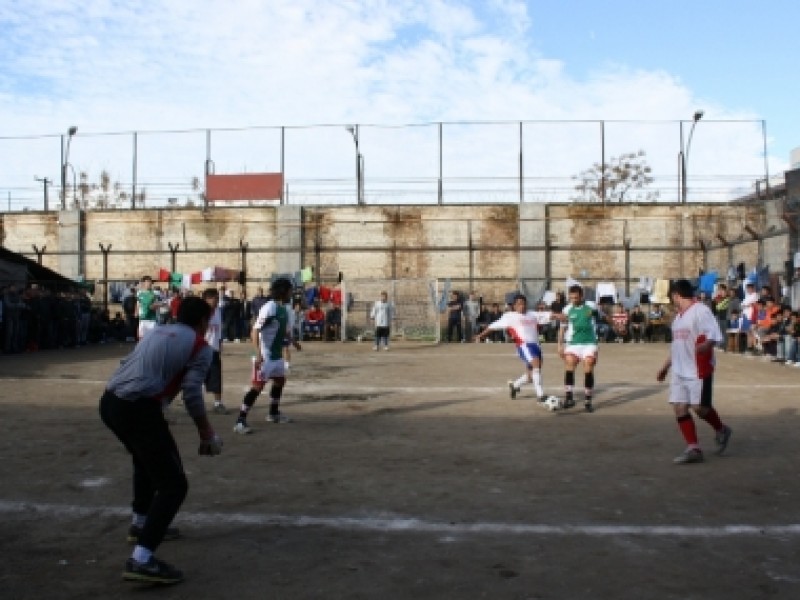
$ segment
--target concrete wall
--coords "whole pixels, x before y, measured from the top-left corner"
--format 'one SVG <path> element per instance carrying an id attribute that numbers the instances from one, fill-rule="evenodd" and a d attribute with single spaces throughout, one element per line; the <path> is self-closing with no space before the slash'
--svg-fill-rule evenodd
<path id="1" fill-rule="evenodd" d="M 282 206 L 150 210 L 4 214 L 0 219 L 3 246 L 35 258 L 32 245 L 46 248 L 42 263 L 72 278 L 83 273 L 87 279 L 102 279 L 103 260 L 99 245 L 111 248 L 108 263 L 109 280 L 136 280 L 144 274 L 156 275 L 160 268 L 172 269 L 173 247 L 177 272 L 195 272 L 211 265 L 246 270 L 251 292 L 275 273 L 293 272 L 310 264 L 323 281 L 333 281 L 341 271 L 348 279 L 450 279 L 456 289 L 475 289 L 487 299 L 498 299 L 521 283 L 531 294 L 549 279 L 557 289 L 571 276 L 591 284 L 599 280 L 612 280 L 622 289 L 633 289 L 640 276 L 668 278 L 697 276 L 699 269 L 726 272 L 729 265 L 744 262 L 749 269 L 760 261 L 779 271 L 794 249 L 781 200 L 757 204 L 702 205 L 632 204 L 615 205 L 579 204 L 467 205 L 294 207 Z"/>

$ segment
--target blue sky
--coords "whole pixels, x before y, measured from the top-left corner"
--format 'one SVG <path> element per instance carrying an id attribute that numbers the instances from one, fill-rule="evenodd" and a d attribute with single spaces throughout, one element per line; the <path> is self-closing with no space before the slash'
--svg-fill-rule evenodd
<path id="1" fill-rule="evenodd" d="M 94 183 L 104 169 L 124 188 L 131 184 L 132 131 L 138 131 L 138 179 L 154 202 L 191 196 L 188 181 L 202 174 L 206 151 L 206 133 L 157 134 L 153 131 L 265 127 L 212 134 L 212 156 L 217 173 L 280 169 L 280 126 L 330 125 L 287 130 L 284 157 L 287 182 L 313 202 L 324 181 L 344 194 L 352 190 L 354 144 L 342 125 L 359 123 L 368 195 L 378 202 L 384 189 L 405 189 L 414 198 L 414 177 L 425 190 L 438 175 L 438 137 L 436 125 L 401 127 L 410 124 L 471 121 L 503 121 L 510 125 L 444 127 L 443 170 L 453 190 L 476 177 L 469 185 L 493 191 L 483 197 L 505 200 L 494 177 L 513 181 L 518 171 L 519 135 L 515 121 L 560 121 L 558 125 L 529 124 L 524 127 L 524 169 L 533 201 L 568 198 L 572 176 L 599 159 L 599 129 L 589 121 L 606 120 L 607 157 L 644 148 L 666 202 L 674 195 L 678 149 L 678 120 L 690 120 L 696 108 L 706 111 L 693 136 L 689 170 L 696 196 L 713 201 L 748 189 L 765 171 L 760 120 L 767 121 L 769 172 L 773 176 L 788 167 L 789 150 L 800 145 L 800 128 L 794 106 L 798 88 L 793 30 L 800 21 L 800 3 L 792 0 L 696 2 L 456 0 L 232 0 L 224 5 L 208 0 L 152 0 L 144 4 L 109 0 L 5 0 L 0 7 L 0 203 L 10 195 L 13 207 L 41 204 L 41 186 L 33 175 L 59 181 L 60 135 L 73 123 L 80 129 L 71 146 L 70 163 Z M 648 125 L 614 120 L 654 121 Z"/>

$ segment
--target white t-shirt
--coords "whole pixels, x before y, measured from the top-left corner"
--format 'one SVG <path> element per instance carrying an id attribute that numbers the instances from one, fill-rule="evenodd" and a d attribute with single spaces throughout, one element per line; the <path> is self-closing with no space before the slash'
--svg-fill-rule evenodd
<path id="1" fill-rule="evenodd" d="M 516 311 L 509 311 L 503 314 L 501 318 L 489 324 L 487 328 L 491 330 L 507 330 L 517 346 L 519 346 L 529 343 L 539 343 L 539 338 L 538 326 L 549 323 L 551 316 L 551 312 L 540 312 L 528 311 L 523 314 Z"/>
<path id="2" fill-rule="evenodd" d="M 212 349 L 219 352 L 221 348 L 221 333 L 222 325 L 221 310 L 219 305 L 215 310 L 208 324 L 208 328 L 205 335 L 205 340 Z"/>
<path id="3" fill-rule="evenodd" d="M 392 318 L 393 308 L 392 304 L 388 302 L 384 302 L 379 300 L 374 303 L 371 313 L 371 318 L 374 319 L 376 327 L 390 327 Z"/>
<path id="4" fill-rule="evenodd" d="M 696 301 L 684 311 L 676 314 L 672 324 L 671 359 L 673 374 L 679 377 L 687 379 L 703 379 L 714 372 L 714 353 L 713 348 L 705 354 L 697 354 L 697 345 L 707 340 L 719 342 L 723 339 L 718 322 L 709 308 L 701 302 Z"/>

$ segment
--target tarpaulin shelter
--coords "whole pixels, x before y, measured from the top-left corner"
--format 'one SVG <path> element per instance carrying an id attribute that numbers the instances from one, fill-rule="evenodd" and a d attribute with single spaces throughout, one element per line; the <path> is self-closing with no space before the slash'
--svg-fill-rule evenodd
<path id="1" fill-rule="evenodd" d="M 0 247 L 0 287 L 5 287 L 13 284 L 24 288 L 34 283 L 47 288 L 60 291 L 77 290 L 81 288 L 81 284 L 70 279 L 22 255 L 4 248 Z"/>

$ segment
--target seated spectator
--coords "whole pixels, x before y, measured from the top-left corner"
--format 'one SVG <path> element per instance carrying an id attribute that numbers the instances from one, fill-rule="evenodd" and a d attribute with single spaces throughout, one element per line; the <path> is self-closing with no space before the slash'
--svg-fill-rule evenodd
<path id="1" fill-rule="evenodd" d="M 596 334 L 599 342 L 609 342 L 614 336 L 611 324 L 609 322 L 609 318 L 602 306 L 598 305 L 596 313 Z"/>
<path id="2" fill-rule="evenodd" d="M 629 316 L 622 304 L 617 304 L 614 308 L 611 318 L 613 333 L 615 341 L 621 343 L 628 339 L 629 331 L 628 332 Z"/>
<path id="3" fill-rule="evenodd" d="M 319 303 L 315 302 L 311 309 L 308 310 L 305 316 L 304 323 L 304 335 L 307 340 L 314 335 L 320 339 L 323 339 L 325 324 L 325 314 L 320 307 Z"/>
<path id="4" fill-rule="evenodd" d="M 629 319 L 629 331 L 634 343 L 639 343 L 643 341 L 646 327 L 646 316 L 642 311 L 640 306 L 636 305 L 632 310 Z"/>
<path id="5" fill-rule="evenodd" d="M 792 310 L 790 306 L 786 305 L 781 308 L 781 313 L 778 320 L 778 359 L 787 364 L 791 361 L 792 365 L 794 362 L 794 352 L 791 346 L 793 341 L 792 332 L 793 327 L 792 314 Z"/>
<path id="6" fill-rule="evenodd" d="M 652 342 L 658 337 L 663 336 L 664 341 L 670 341 L 671 336 L 668 321 L 662 309 L 661 305 L 655 304 L 651 308 L 646 329 L 646 336 L 648 340 Z"/>
<path id="7" fill-rule="evenodd" d="M 730 310 L 730 317 L 727 322 L 726 332 L 727 344 L 727 351 L 735 353 L 744 353 L 747 346 L 747 334 L 749 327 L 749 322 L 738 310 Z"/>
<path id="8" fill-rule="evenodd" d="M 335 341 L 341 339 L 341 308 L 330 303 L 329 303 L 327 312 L 325 316 L 325 337 L 327 341 Z"/>
<path id="9" fill-rule="evenodd" d="M 771 296 L 758 300 L 759 310 L 756 337 L 761 346 L 764 356 L 773 359 L 777 359 L 777 348 L 779 336 L 779 320 L 778 316 L 780 309 Z"/>

